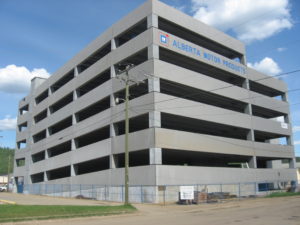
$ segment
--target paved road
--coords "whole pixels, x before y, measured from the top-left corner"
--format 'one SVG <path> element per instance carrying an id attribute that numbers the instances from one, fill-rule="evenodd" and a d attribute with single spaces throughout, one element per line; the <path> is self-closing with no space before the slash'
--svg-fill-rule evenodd
<path id="1" fill-rule="evenodd" d="M 255 199 L 238 201 L 216 204 L 210 204 L 186 206 L 170 205 L 166 206 L 152 205 L 134 205 L 139 209 L 138 213 L 127 215 L 82 218 L 64 219 L 44 221 L 38 221 L 22 222 L 17 224 L 28 225 L 36 224 L 55 225 L 59 224 L 62 225 L 99 225 L 156 225 L 154 224 L 163 225 L 222 225 L 226 224 L 233 225 L 300 225 L 300 197 L 286 197 L 284 198 L 262 199 Z"/>

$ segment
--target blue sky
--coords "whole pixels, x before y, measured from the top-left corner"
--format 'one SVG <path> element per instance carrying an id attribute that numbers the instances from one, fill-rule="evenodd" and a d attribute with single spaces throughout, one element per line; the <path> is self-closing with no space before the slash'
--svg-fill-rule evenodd
<path id="1" fill-rule="evenodd" d="M 0 146 L 15 147 L 15 132 L 14 127 L 16 120 L 18 101 L 25 96 L 28 89 L 30 77 L 35 74 L 41 74 L 45 76 L 54 72 L 105 30 L 124 16 L 144 2 L 144 0 L 53 0 L 49 1 L 45 0 L 0 0 L 0 25 L 1 29 L 0 42 L 0 99 L 1 103 L 0 114 L 0 139 Z M 247 61 L 254 67 L 272 75 L 296 70 L 300 68 L 299 60 L 300 56 L 300 2 L 295 0 L 274 0 L 270 1 L 256 0 L 162 0 L 162 1 L 239 39 L 247 43 Z M 289 93 L 293 123 L 296 154 L 300 156 L 300 91 L 294 91 Z M 280 77 L 287 82 L 290 90 L 300 88 L 300 72 Z"/>

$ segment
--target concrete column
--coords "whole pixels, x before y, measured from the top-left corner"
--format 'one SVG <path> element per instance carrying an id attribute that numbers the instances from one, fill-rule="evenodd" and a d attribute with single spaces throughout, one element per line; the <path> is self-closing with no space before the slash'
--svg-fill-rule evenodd
<path id="1" fill-rule="evenodd" d="M 111 49 L 112 51 L 116 49 L 117 47 L 117 43 L 114 37 L 112 40 L 111 38 Z"/>
<path id="2" fill-rule="evenodd" d="M 74 75 L 75 77 L 79 75 L 79 70 L 77 66 L 74 68 Z"/>
<path id="3" fill-rule="evenodd" d="M 294 145 L 293 136 L 291 135 L 289 136 L 287 136 L 286 139 L 287 145 L 292 145 L 290 146 Z"/>
<path id="4" fill-rule="evenodd" d="M 247 140 L 251 141 L 255 141 L 254 130 L 252 129 L 248 132 L 247 139 Z"/>
<path id="5" fill-rule="evenodd" d="M 114 137 L 117 136 L 118 132 L 118 130 L 117 128 L 114 124 L 110 124 L 110 137 Z"/>
<path id="6" fill-rule="evenodd" d="M 155 77 L 152 77 L 148 78 L 148 90 L 149 94 L 151 92 L 160 92 L 160 78 Z"/>
<path id="7" fill-rule="evenodd" d="M 74 101 L 78 98 L 77 91 L 75 89 L 73 92 L 73 101 Z"/>
<path id="8" fill-rule="evenodd" d="M 248 163 L 250 168 L 257 168 L 257 163 L 256 156 L 252 156 L 249 162 L 250 163 Z"/>
<path id="9" fill-rule="evenodd" d="M 116 160 L 118 159 L 114 159 L 116 158 L 112 155 L 114 154 L 110 155 L 110 169 L 115 169 L 116 167 L 117 161 Z"/>
<path id="10" fill-rule="evenodd" d="M 240 59 L 240 60 L 243 65 L 247 65 L 247 62 L 246 55 L 243 55 Z"/>
<path id="11" fill-rule="evenodd" d="M 71 168 L 71 175 L 72 177 L 76 176 L 75 167 L 72 163 Z"/>
<path id="12" fill-rule="evenodd" d="M 151 44 L 153 45 L 148 46 L 148 59 L 153 59 L 151 58 L 158 59 L 159 59 L 159 46 L 157 45 Z"/>
<path id="13" fill-rule="evenodd" d="M 48 88 L 48 96 L 50 96 L 52 94 L 51 89 L 52 88 Z"/>
<path id="14" fill-rule="evenodd" d="M 111 94 L 110 97 L 110 107 L 112 107 L 116 106 L 115 98 L 114 94 Z"/>
<path id="15" fill-rule="evenodd" d="M 46 128 L 46 138 L 50 137 L 50 129 L 52 128 Z"/>
<path id="16" fill-rule="evenodd" d="M 158 16 L 155 14 L 150 14 L 152 15 L 148 15 L 147 20 L 147 27 L 148 29 L 152 27 L 158 28 Z"/>
<path id="17" fill-rule="evenodd" d="M 72 151 L 76 149 L 76 143 L 75 139 L 72 139 L 71 142 L 71 149 Z"/>
<path id="18" fill-rule="evenodd" d="M 46 149 L 45 151 L 45 159 L 48 159 L 49 157 L 48 151 Z"/>
<path id="19" fill-rule="evenodd" d="M 48 181 L 47 172 L 44 172 L 44 182 Z"/>
<path id="20" fill-rule="evenodd" d="M 296 168 L 296 161 L 295 157 L 289 160 L 289 168 L 294 168 L 292 169 Z"/>
<path id="21" fill-rule="evenodd" d="M 282 101 L 288 102 L 288 94 L 286 91 L 285 93 L 281 95 Z"/>
<path id="22" fill-rule="evenodd" d="M 272 160 L 268 160 L 266 163 L 266 167 L 269 168 L 273 168 L 273 164 Z"/>
<path id="23" fill-rule="evenodd" d="M 247 104 L 246 108 L 245 106 L 244 112 L 250 115 L 252 115 L 252 105 L 251 104 Z"/>
<path id="24" fill-rule="evenodd" d="M 243 83 L 242 87 L 249 90 L 250 88 L 249 80 L 247 78 Z"/>
<path id="25" fill-rule="evenodd" d="M 149 151 L 150 165 L 161 165 L 162 163 L 162 149 L 160 148 L 150 148 Z"/>
<path id="26" fill-rule="evenodd" d="M 149 128 L 156 127 L 161 127 L 161 113 L 157 111 L 152 111 L 150 112 L 149 113 Z"/>
<path id="27" fill-rule="evenodd" d="M 111 71 L 111 78 L 112 78 L 116 77 L 116 73 L 114 65 L 112 65 L 111 68 L 110 73 Z"/>
<path id="28" fill-rule="evenodd" d="M 72 114 L 72 125 L 76 124 L 77 122 L 76 114 Z"/>

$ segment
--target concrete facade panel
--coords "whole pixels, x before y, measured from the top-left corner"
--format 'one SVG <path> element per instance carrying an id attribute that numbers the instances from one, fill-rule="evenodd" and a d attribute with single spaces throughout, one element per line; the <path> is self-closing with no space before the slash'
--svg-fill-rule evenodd
<path id="1" fill-rule="evenodd" d="M 193 31 L 217 42 L 225 46 L 229 47 L 238 52 L 242 54 L 246 53 L 245 52 L 245 45 L 241 42 L 223 33 L 212 27 L 206 25 L 198 20 L 195 20 L 187 15 L 181 12 L 158 1 L 153 1 L 153 13 L 157 15 L 167 19 L 173 22 L 182 26 L 183 27 Z"/>
<path id="2" fill-rule="evenodd" d="M 157 166 L 157 173 L 158 181 L 157 185 L 161 185 L 165 184 L 172 185 L 180 185 L 203 184 L 222 184 L 254 182 L 260 182 L 264 183 L 268 181 L 279 181 L 296 180 L 296 169 L 247 169 L 227 168 L 205 167 L 193 167 L 171 166 Z"/>

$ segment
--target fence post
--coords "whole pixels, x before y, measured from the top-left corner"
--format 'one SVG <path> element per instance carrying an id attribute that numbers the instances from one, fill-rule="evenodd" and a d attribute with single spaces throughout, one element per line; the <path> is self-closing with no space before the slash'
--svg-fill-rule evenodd
<path id="1" fill-rule="evenodd" d="M 143 203 L 143 188 L 142 184 L 140 188 L 141 192 L 140 191 L 141 194 L 141 203 Z"/>
<path id="2" fill-rule="evenodd" d="M 123 185 L 121 186 L 122 192 L 121 191 L 122 194 L 122 201 L 124 201 L 123 190 Z"/>
<path id="3" fill-rule="evenodd" d="M 238 187 L 239 191 L 239 200 L 241 196 L 241 185 L 240 182 Z"/>
<path id="4" fill-rule="evenodd" d="M 164 204 L 165 206 L 166 196 L 166 187 L 168 186 L 164 186 L 164 190 L 163 188 L 164 192 L 164 194 L 163 198 Z"/>

